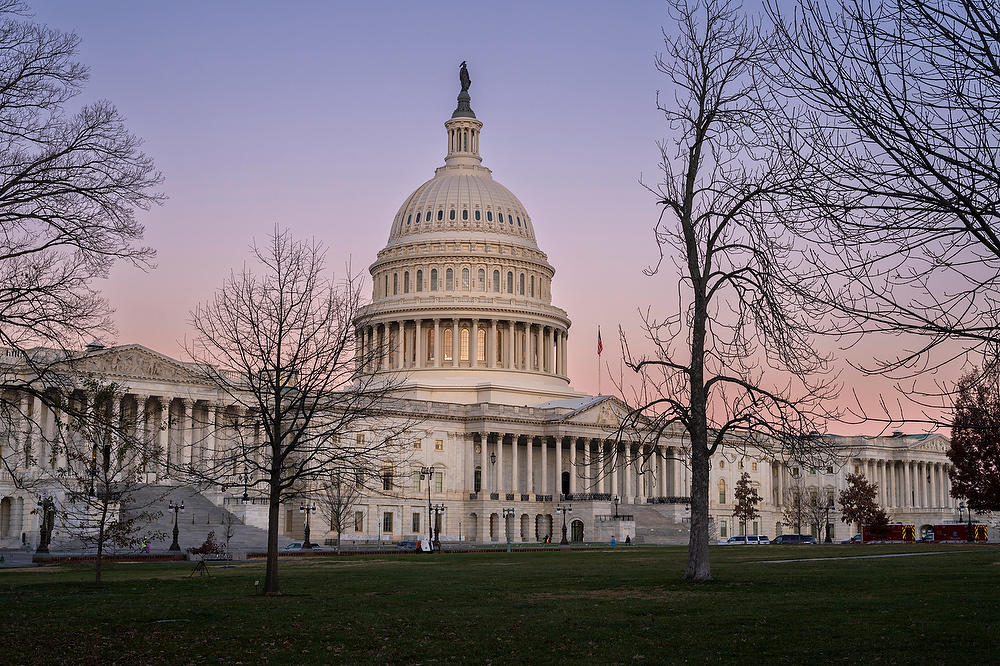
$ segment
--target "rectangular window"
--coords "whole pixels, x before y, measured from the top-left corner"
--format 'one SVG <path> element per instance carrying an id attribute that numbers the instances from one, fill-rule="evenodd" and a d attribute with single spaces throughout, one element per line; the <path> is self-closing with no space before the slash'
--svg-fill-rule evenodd
<path id="1" fill-rule="evenodd" d="M 443 472 L 435 472 L 434 477 L 434 492 L 443 492 Z"/>
<path id="2" fill-rule="evenodd" d="M 356 511 L 354 514 L 354 532 L 364 532 L 364 513 L 360 511 Z"/>
<path id="3" fill-rule="evenodd" d="M 443 451 L 444 449 L 444 444 L 443 440 L 439 439 L 438 439 L 436 440 L 435 441 L 435 450 L 438 451 Z"/>
<path id="4" fill-rule="evenodd" d="M 720 538 L 728 538 L 728 525 L 726 520 L 722 520 L 720 523 Z"/>
<path id="5" fill-rule="evenodd" d="M 758 471 L 758 463 L 756 462 L 752 462 L 751 468 L 754 472 Z"/>
<path id="6" fill-rule="evenodd" d="M 422 446 L 421 441 L 418 437 L 412 441 L 414 442 L 413 443 L 412 448 L 415 450 L 420 450 Z"/>
<path id="7" fill-rule="evenodd" d="M 392 467 L 385 467 L 382 474 L 383 480 L 383 491 L 391 491 L 393 487 L 392 472 Z"/>
<path id="8" fill-rule="evenodd" d="M 420 533 L 420 520 L 421 514 L 418 512 L 412 512 L 412 532 L 418 534 Z"/>
<path id="9" fill-rule="evenodd" d="M 753 521 L 753 533 L 755 534 L 759 534 L 760 532 L 760 526 L 759 521 Z"/>
<path id="10" fill-rule="evenodd" d="M 827 474 L 831 474 L 834 472 L 833 467 L 834 466 L 827 466 L 826 471 Z"/>
<path id="11" fill-rule="evenodd" d="M 418 493 L 421 489 L 421 474 L 418 472 L 414 472 L 412 475 L 412 490 Z"/>
<path id="12" fill-rule="evenodd" d="M 794 478 L 798 478 L 799 474 L 799 468 L 795 467 L 796 468 L 791 468 L 790 473 L 791 477 Z"/>
<path id="13" fill-rule="evenodd" d="M 382 527 L 382 532 L 391 534 L 393 531 L 393 514 L 390 512 L 385 512 L 383 516 Z"/>
<path id="14" fill-rule="evenodd" d="M 811 467 L 809 471 L 809 475 L 814 475 L 817 473 L 817 469 L 815 467 Z"/>
<path id="15" fill-rule="evenodd" d="M 364 447 L 365 439 L 364 433 L 360 433 L 356 435 L 356 445 L 359 447 Z"/>

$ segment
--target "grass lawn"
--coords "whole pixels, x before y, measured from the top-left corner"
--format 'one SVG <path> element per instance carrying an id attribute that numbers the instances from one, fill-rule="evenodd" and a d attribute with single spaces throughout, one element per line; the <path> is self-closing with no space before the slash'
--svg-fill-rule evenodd
<path id="1" fill-rule="evenodd" d="M 681 579 L 686 553 L 683 548 L 596 551 L 286 559 L 279 566 L 285 598 L 255 597 L 254 581 L 263 578 L 262 561 L 223 568 L 211 565 L 211 578 L 188 577 L 193 564 L 109 564 L 103 588 L 94 587 L 90 565 L 61 565 L 33 569 L 0 571 L 0 664 L 70 663 L 143 665 L 166 663 L 629 663 L 730 661 L 921 662 L 983 663 L 995 661 L 1000 615 L 1000 548 L 993 546 L 910 546 L 742 547 L 712 548 L 714 583 L 690 585 Z M 770 559 L 871 555 L 895 552 L 929 554 L 911 557 L 766 563 Z"/>

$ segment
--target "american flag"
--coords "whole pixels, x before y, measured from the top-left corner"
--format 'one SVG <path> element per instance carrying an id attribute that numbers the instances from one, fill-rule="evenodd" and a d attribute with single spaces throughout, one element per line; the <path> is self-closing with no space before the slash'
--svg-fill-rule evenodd
<path id="1" fill-rule="evenodd" d="M 599 357 L 603 351 L 603 345 L 600 331 L 600 327 L 598 327 L 597 346 L 597 353 Z"/>

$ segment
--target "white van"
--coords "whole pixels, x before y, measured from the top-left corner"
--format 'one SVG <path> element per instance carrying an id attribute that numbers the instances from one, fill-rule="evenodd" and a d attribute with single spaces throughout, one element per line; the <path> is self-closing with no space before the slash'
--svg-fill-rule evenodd
<path id="1" fill-rule="evenodd" d="M 764 535 L 734 535 L 727 540 L 720 542 L 720 545 L 766 545 L 770 543 L 768 536 Z"/>

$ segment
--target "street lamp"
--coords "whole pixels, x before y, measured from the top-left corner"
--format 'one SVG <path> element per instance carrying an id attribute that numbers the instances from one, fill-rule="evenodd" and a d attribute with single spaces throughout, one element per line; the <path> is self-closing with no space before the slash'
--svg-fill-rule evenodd
<path id="1" fill-rule="evenodd" d="M 493 471 L 494 483 L 494 487 L 498 493 L 500 485 L 499 480 L 497 476 L 496 465 L 497 457 L 495 452 L 490 452 L 490 461 Z"/>
<path id="2" fill-rule="evenodd" d="M 614 515 L 617 520 L 618 514 L 618 506 L 620 502 L 620 497 L 616 494 L 613 499 L 614 509 Z"/>
<path id="3" fill-rule="evenodd" d="M 433 542 L 434 548 L 439 552 L 441 548 L 439 537 L 440 535 L 440 516 L 444 515 L 446 508 L 444 504 L 436 504 L 431 507 L 432 512 L 435 517 L 434 524 L 434 538 Z"/>
<path id="4" fill-rule="evenodd" d="M 303 549 L 311 549 L 315 546 L 310 541 L 310 515 L 316 513 L 317 508 L 315 503 L 311 504 L 307 501 L 306 503 L 300 505 L 299 509 L 300 513 L 305 514 L 304 538 L 302 546 Z"/>
<path id="5" fill-rule="evenodd" d="M 831 502 L 826 507 L 825 517 L 826 519 L 826 535 L 824 543 L 828 544 L 832 544 L 831 533 L 831 527 L 829 517 L 831 512 L 835 510 L 835 505 Z"/>
<path id="6" fill-rule="evenodd" d="M 250 501 L 248 490 L 248 486 L 255 482 L 251 481 L 251 476 L 245 465 L 243 474 L 238 475 L 238 480 L 244 485 L 244 491 L 240 502 L 245 505 Z"/>
<path id="7" fill-rule="evenodd" d="M 433 526 L 431 522 L 431 499 L 430 495 L 431 491 L 431 485 L 433 477 L 435 471 L 434 467 L 421 467 L 420 472 L 420 477 L 422 481 L 426 476 L 427 482 L 427 493 L 428 511 L 427 515 L 429 535 L 429 539 L 433 542 Z"/>
<path id="8" fill-rule="evenodd" d="M 971 543 L 974 539 L 973 538 L 972 524 L 971 515 L 972 511 L 971 506 L 966 506 L 964 502 L 959 504 L 960 516 L 960 521 L 963 513 L 967 511 L 967 542 Z"/>
<path id="9" fill-rule="evenodd" d="M 515 516 L 515 509 L 511 508 L 502 508 L 502 514 L 505 522 L 506 540 L 506 546 L 507 544 L 506 552 L 511 553 L 510 532 L 510 520 Z"/>
<path id="10" fill-rule="evenodd" d="M 168 512 L 174 512 L 173 540 L 168 550 L 171 551 L 180 551 L 180 547 L 178 541 L 179 530 L 178 529 L 178 513 L 184 512 L 184 506 L 183 499 L 180 503 L 170 500 L 168 504 Z"/>
<path id="11" fill-rule="evenodd" d="M 52 497 L 43 497 L 38 500 L 37 505 L 38 512 L 41 517 L 40 524 L 40 536 L 38 545 L 36 549 L 36 553 L 49 553 L 48 547 L 51 539 L 51 535 L 54 525 L 55 509 L 54 502 Z"/>
<path id="12" fill-rule="evenodd" d="M 557 514 L 562 514 L 562 535 L 560 545 L 568 545 L 566 522 L 566 514 L 572 512 L 572 508 L 571 505 L 559 504 L 556 509 Z"/>

